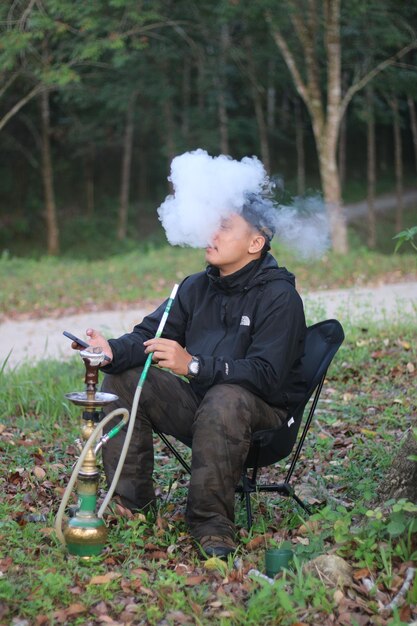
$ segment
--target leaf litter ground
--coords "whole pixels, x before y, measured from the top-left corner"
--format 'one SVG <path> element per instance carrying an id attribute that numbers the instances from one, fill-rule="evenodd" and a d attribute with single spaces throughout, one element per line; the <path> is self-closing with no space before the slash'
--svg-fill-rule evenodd
<path id="1" fill-rule="evenodd" d="M 115 503 L 106 518 L 111 537 L 103 554 L 85 563 L 67 555 L 55 537 L 52 522 L 77 455 L 78 420 L 76 411 L 62 403 L 63 392 L 79 388 L 82 375 L 73 364 L 46 363 L 2 375 L 0 437 L 1 466 L 0 543 L 0 624 L 38 625 L 49 624 L 309 624 L 382 624 L 408 624 L 417 620 L 417 584 L 414 577 L 405 593 L 403 587 L 417 557 L 417 532 L 414 509 L 405 503 L 392 501 L 378 507 L 374 502 L 377 486 L 396 453 L 405 429 L 415 425 L 417 352 L 413 342 L 412 327 L 387 331 L 352 330 L 332 366 L 296 475 L 297 493 L 315 509 L 309 518 L 294 504 L 281 498 L 261 495 L 254 497 L 254 528 L 248 534 L 243 503 L 235 501 L 240 548 L 228 562 L 203 561 L 188 534 L 184 519 L 187 479 L 163 444 L 156 440 L 156 480 L 160 504 L 156 520 L 132 514 Z M 337 588 L 322 576 L 304 571 L 303 564 L 322 554 L 339 555 L 352 567 L 351 584 Z M 264 548 L 290 542 L 297 558 L 291 571 L 277 576 L 273 585 L 250 570 L 264 571 Z M 285 469 L 283 465 L 265 470 L 263 480 L 281 480 Z"/>

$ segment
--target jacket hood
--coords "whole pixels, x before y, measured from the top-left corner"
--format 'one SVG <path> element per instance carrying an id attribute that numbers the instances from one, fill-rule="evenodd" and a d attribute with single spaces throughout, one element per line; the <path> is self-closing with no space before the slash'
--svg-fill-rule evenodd
<path id="1" fill-rule="evenodd" d="M 277 262 L 271 254 L 267 253 L 265 256 L 259 259 L 252 261 L 236 272 L 224 277 L 220 277 L 218 268 L 211 265 L 207 266 L 206 273 L 211 285 L 220 291 L 227 293 L 235 293 L 241 291 L 247 291 L 255 286 L 277 280 L 285 280 L 295 287 L 295 276 L 284 267 L 279 267 Z"/>

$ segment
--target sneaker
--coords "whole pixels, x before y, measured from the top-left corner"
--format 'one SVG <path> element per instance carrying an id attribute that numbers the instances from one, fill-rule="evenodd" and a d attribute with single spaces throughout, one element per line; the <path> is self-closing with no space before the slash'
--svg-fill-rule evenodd
<path id="1" fill-rule="evenodd" d="M 203 536 L 199 542 L 201 551 L 205 557 L 214 557 L 225 558 L 236 550 L 236 546 L 234 542 L 230 537 L 224 536 L 211 536 Z"/>

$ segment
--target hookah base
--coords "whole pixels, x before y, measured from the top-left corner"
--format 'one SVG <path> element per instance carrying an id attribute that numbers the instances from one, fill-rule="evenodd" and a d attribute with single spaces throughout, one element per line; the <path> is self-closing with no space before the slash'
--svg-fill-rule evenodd
<path id="1" fill-rule="evenodd" d="M 86 558 L 100 554 L 104 548 L 107 541 L 107 537 L 108 533 L 107 528 L 102 520 L 97 517 L 92 517 L 85 519 L 76 516 L 69 521 L 67 528 L 64 530 L 64 537 L 68 551 L 70 554 Z"/>

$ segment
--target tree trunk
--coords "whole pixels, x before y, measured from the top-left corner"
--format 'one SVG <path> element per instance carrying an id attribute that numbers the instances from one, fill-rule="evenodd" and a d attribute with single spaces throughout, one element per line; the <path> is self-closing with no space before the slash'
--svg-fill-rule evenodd
<path id="1" fill-rule="evenodd" d="M 325 141 L 321 141 L 318 145 L 320 172 L 327 215 L 329 220 L 331 239 L 334 251 L 340 254 L 346 254 L 348 250 L 347 230 L 345 217 L 342 204 L 341 193 L 336 154 L 336 146 L 335 142 L 330 141 L 329 144 Z"/>
<path id="2" fill-rule="evenodd" d="M 228 115 L 227 111 L 225 94 L 222 87 L 220 86 L 220 82 L 218 81 L 217 97 L 218 111 L 219 126 L 220 142 L 220 150 L 221 154 L 228 155 L 229 153 L 229 145 L 228 122 Z"/>
<path id="3" fill-rule="evenodd" d="M 138 160 L 138 169 L 139 169 L 137 181 L 137 189 L 139 209 L 137 216 L 137 228 L 139 236 L 141 236 L 144 229 L 144 208 L 148 194 L 148 156 L 144 147 L 146 144 L 145 139 L 142 135 L 140 138 L 140 146 Z"/>
<path id="4" fill-rule="evenodd" d="M 248 63 L 248 73 L 251 86 L 251 93 L 254 105 L 256 119 L 258 128 L 261 158 L 266 171 L 269 175 L 270 171 L 270 155 L 269 150 L 267 126 L 265 118 L 261 93 L 261 88 L 256 79 L 256 70 L 253 55 L 253 42 L 251 38 L 247 36 L 246 41 L 246 51 Z"/>
<path id="5" fill-rule="evenodd" d="M 227 24 L 223 24 L 221 27 L 220 36 L 220 51 L 219 56 L 220 68 L 215 70 L 215 84 L 217 92 L 217 98 L 219 125 L 220 143 L 220 152 L 225 155 L 229 155 L 229 144 L 228 117 L 225 88 L 225 74 L 224 70 L 226 65 L 229 45 L 229 33 Z"/>
<path id="6" fill-rule="evenodd" d="M 316 133 L 316 141 L 319 147 L 319 157 L 323 189 L 330 226 L 331 237 L 335 253 L 346 254 L 348 250 L 347 225 L 343 209 L 340 181 L 336 155 L 340 123 L 343 118 L 341 103 L 342 90 L 341 85 L 341 45 L 340 22 L 340 0 L 332 0 L 324 3 L 324 12 L 326 23 L 325 41 L 327 60 L 327 96 L 325 124 L 322 128 L 323 136 L 319 138 Z"/>
<path id="7" fill-rule="evenodd" d="M 318 158 L 321 182 L 327 215 L 329 223 L 331 240 L 334 251 L 340 254 L 346 254 L 348 250 L 347 225 L 344 213 L 341 192 L 337 160 L 338 116 L 337 109 L 332 106 L 327 106 L 327 120 L 323 118 L 321 107 L 317 102 L 309 103 Z"/>
<path id="8" fill-rule="evenodd" d="M 276 97 L 276 90 L 274 82 L 275 76 L 275 64 L 273 59 L 271 58 L 268 63 L 268 77 L 267 100 L 267 126 L 269 135 L 271 136 L 274 130 L 275 126 L 275 119 Z"/>
<path id="9" fill-rule="evenodd" d="M 312 2 L 307 3 L 306 11 L 302 13 L 291 13 L 290 19 L 301 46 L 305 63 L 306 83 L 296 60 L 278 26 L 274 24 L 272 28 L 272 34 L 292 76 L 299 95 L 304 101 L 311 118 L 319 162 L 320 174 L 327 213 L 329 220 L 332 245 L 336 253 L 345 254 L 348 250 L 347 225 L 343 210 L 338 168 L 336 155 L 339 127 L 351 94 L 347 93 L 342 103 L 341 71 L 340 0 L 326 0 L 323 4 L 323 20 L 327 77 L 326 94 L 323 93 L 320 78 L 321 71 L 317 51 L 317 34 L 320 27 L 316 4 Z M 267 20 L 272 23 L 271 15 L 267 13 Z"/>
<path id="10" fill-rule="evenodd" d="M 388 164 L 388 155 L 392 152 L 390 143 L 386 126 L 380 129 L 378 136 L 378 170 L 385 174 L 389 172 L 390 168 Z"/>
<path id="11" fill-rule="evenodd" d="M 257 121 L 259 136 L 261 159 L 267 173 L 270 174 L 271 170 L 270 163 L 269 147 L 268 140 L 267 130 L 260 92 L 254 86 L 252 89 L 252 93 L 254 101 L 255 114 Z"/>
<path id="12" fill-rule="evenodd" d="M 373 86 L 367 86 L 366 91 L 367 123 L 367 207 L 368 235 L 367 240 L 368 246 L 372 249 L 376 247 L 376 226 L 375 203 L 376 169 L 376 155 L 375 132 L 374 103 Z"/>
<path id="13" fill-rule="evenodd" d="M 182 134 L 185 141 L 188 145 L 190 126 L 189 117 L 191 97 L 191 62 L 190 57 L 187 56 L 184 61 L 182 81 L 182 95 L 181 128 Z"/>
<path id="14" fill-rule="evenodd" d="M 59 241 L 59 233 L 54 187 L 50 139 L 50 115 L 49 92 L 45 90 L 40 94 L 41 120 L 41 135 L 42 177 L 44 190 L 45 206 L 45 214 L 47 234 L 47 252 L 51 255 L 58 255 L 60 246 Z"/>
<path id="15" fill-rule="evenodd" d="M 291 116 L 291 100 L 289 95 L 287 91 L 283 91 L 280 105 L 279 116 L 279 126 L 285 134 L 288 130 L 288 128 L 292 121 Z"/>
<path id="16" fill-rule="evenodd" d="M 345 113 L 340 123 L 340 128 L 338 150 L 338 166 L 339 170 L 340 186 L 343 194 L 343 189 L 345 184 L 346 178 L 346 161 L 347 139 L 347 117 Z M 346 91 L 347 77 L 346 72 L 344 72 L 342 79 L 343 91 Z"/>
<path id="17" fill-rule="evenodd" d="M 117 237 L 119 241 L 126 239 L 127 233 L 128 209 L 129 205 L 130 185 L 131 167 L 133 146 L 134 130 L 134 123 L 135 103 L 138 92 L 134 92 L 130 97 L 126 113 L 125 132 L 123 147 L 123 155 L 121 173 L 120 199 L 118 217 L 118 224 Z"/>
<path id="18" fill-rule="evenodd" d="M 346 160 L 347 138 L 347 127 L 346 114 L 342 120 L 340 126 L 340 131 L 338 149 L 338 157 L 339 171 L 340 185 L 342 191 L 345 185 L 346 175 Z"/>
<path id="19" fill-rule="evenodd" d="M 297 194 L 300 196 L 304 195 L 305 191 L 305 162 L 304 139 L 304 133 L 302 113 L 299 98 L 295 97 L 294 103 L 295 123 L 296 146 L 297 162 Z"/>
<path id="20" fill-rule="evenodd" d="M 197 62 L 197 105 L 199 113 L 201 120 L 203 120 L 204 113 L 205 109 L 205 95 L 206 91 L 205 86 L 205 73 L 206 73 L 204 61 L 204 56 L 202 53 L 198 55 Z"/>
<path id="21" fill-rule="evenodd" d="M 88 217 L 93 217 L 94 213 L 95 206 L 94 195 L 94 174 L 95 152 L 95 147 L 93 143 L 90 143 L 86 152 L 84 160 L 85 185 L 86 199 L 86 212 Z"/>
<path id="22" fill-rule="evenodd" d="M 396 232 L 402 231 L 403 225 L 403 171 L 402 146 L 400 120 L 398 100 L 395 96 L 389 99 L 389 103 L 393 114 L 393 126 L 394 148 L 395 173 L 396 181 L 396 220 L 395 222 Z"/>
<path id="23" fill-rule="evenodd" d="M 415 166 L 417 172 L 417 118 L 416 114 L 415 103 L 411 96 L 408 96 L 407 99 L 410 117 L 410 121 L 412 134 L 414 151 Z"/>
<path id="24" fill-rule="evenodd" d="M 417 455 L 417 440 L 411 429 L 405 435 L 402 445 L 395 456 L 391 467 L 386 476 L 379 486 L 377 499 L 381 504 L 392 498 L 397 499 L 404 498 L 416 504 L 417 504 L 417 462 L 409 457 Z"/>
<path id="25" fill-rule="evenodd" d="M 166 146 L 168 161 L 168 171 L 172 161 L 176 154 L 175 145 L 175 136 L 174 138 L 175 131 L 175 127 L 174 120 L 172 112 L 172 105 L 170 97 L 165 97 L 163 103 L 163 113 L 165 125 L 165 135 L 164 139 Z"/>

